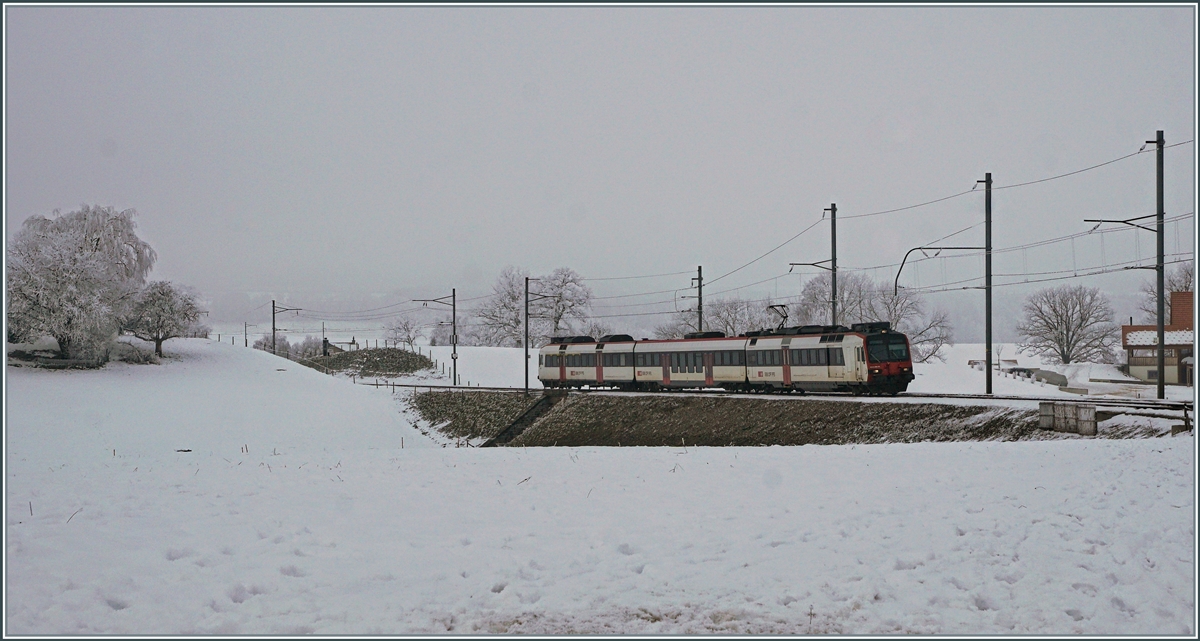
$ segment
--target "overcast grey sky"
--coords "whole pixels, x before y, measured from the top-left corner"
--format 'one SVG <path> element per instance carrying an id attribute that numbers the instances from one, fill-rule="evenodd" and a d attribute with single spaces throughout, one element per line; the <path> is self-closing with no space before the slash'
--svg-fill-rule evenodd
<path id="1" fill-rule="evenodd" d="M 1194 7 L 546 7 L 58 7 L 5 5 L 5 221 L 9 237 L 29 215 L 91 203 L 137 209 L 140 234 L 160 253 L 153 277 L 190 284 L 214 300 L 214 321 L 239 321 L 241 292 L 269 293 L 298 305 L 339 296 L 433 297 L 457 287 L 463 297 L 485 293 L 505 264 L 541 273 L 566 265 L 593 279 L 703 269 L 710 281 L 750 261 L 812 224 L 833 201 L 838 205 L 839 265 L 846 268 L 893 264 L 909 249 L 984 220 L 981 192 L 895 214 L 854 219 L 850 216 L 911 205 L 962 192 L 992 171 L 996 188 L 1068 172 L 1131 154 L 1162 128 L 1169 145 L 1192 139 L 1196 128 Z M 1154 213 L 1154 153 L 1145 153 L 1080 175 L 994 193 L 994 247 L 1003 248 L 1088 230 L 1082 218 L 1123 218 Z M 1107 234 L 1102 257 L 1099 236 L 996 256 L 996 273 L 1018 274 L 1087 268 L 1153 256 L 1153 235 Z M 778 276 L 792 263 L 828 258 L 829 224 L 822 223 L 774 254 L 709 286 L 707 295 Z M 1167 216 L 1195 211 L 1195 144 L 1167 149 Z M 901 282 L 925 287 L 981 275 L 981 258 L 924 262 Z M 592 282 L 598 296 L 687 287 L 686 274 L 667 278 Z M 1153 272 L 1137 271 L 1070 280 L 1128 295 Z M 793 275 L 723 295 L 796 294 L 804 276 Z M 954 309 L 983 308 L 981 291 L 930 293 L 930 302 Z M 1192 218 L 1168 226 L 1167 251 L 1193 251 Z M 955 244 L 982 245 L 982 225 L 952 239 Z M 1040 285 L 1006 288 L 1009 304 Z M 895 267 L 867 272 L 890 283 Z M 663 300 L 661 295 L 608 303 Z"/>

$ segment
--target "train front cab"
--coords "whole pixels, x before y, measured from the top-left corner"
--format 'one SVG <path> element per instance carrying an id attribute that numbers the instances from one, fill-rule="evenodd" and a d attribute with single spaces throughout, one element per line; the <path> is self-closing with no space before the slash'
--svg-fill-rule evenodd
<path id="1" fill-rule="evenodd" d="M 906 391 L 908 384 L 915 379 L 912 365 L 910 345 L 905 335 L 887 330 L 865 334 L 865 349 L 867 376 L 865 391 L 876 394 L 883 393 L 894 395 Z"/>

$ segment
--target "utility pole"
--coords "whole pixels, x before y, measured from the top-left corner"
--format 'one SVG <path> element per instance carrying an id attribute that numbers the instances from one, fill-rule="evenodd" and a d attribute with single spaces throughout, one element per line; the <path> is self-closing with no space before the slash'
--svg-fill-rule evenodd
<path id="1" fill-rule="evenodd" d="M 253 326 L 257 327 L 257 325 L 253 325 L 248 323 L 249 322 L 244 322 L 244 346 L 248 347 L 248 327 Z"/>
<path id="2" fill-rule="evenodd" d="M 1156 215 L 1157 255 L 1156 267 L 1157 285 L 1157 399 L 1165 399 L 1165 343 L 1164 318 L 1165 314 L 1164 271 L 1164 150 L 1165 139 L 1163 130 L 1158 130 L 1155 141 L 1146 141 L 1156 143 L 1157 149 L 1157 173 L 1156 182 L 1157 202 Z"/>
<path id="3" fill-rule="evenodd" d="M 832 304 L 831 311 L 831 325 L 837 327 L 837 270 L 836 249 L 837 245 L 836 240 L 836 203 L 831 203 L 831 207 L 826 209 L 831 215 L 831 297 Z"/>
<path id="4" fill-rule="evenodd" d="M 992 211 L 992 175 L 989 171 L 985 176 L 985 180 L 979 181 L 985 184 L 985 325 L 985 342 L 986 394 L 991 395 L 993 391 L 992 378 L 992 239 L 991 231 Z"/>
<path id="5" fill-rule="evenodd" d="M 529 323 L 530 315 L 529 313 L 530 295 L 529 285 L 530 281 L 538 281 L 538 278 L 525 277 L 525 296 L 524 339 L 525 361 L 525 386 L 524 393 L 526 397 L 529 395 L 529 379 L 528 372 L 530 356 L 529 353 Z M 554 297 L 541 294 L 533 293 L 534 300 L 538 300 Z"/>
<path id="6" fill-rule="evenodd" d="M 697 266 L 698 276 L 691 280 L 696 281 L 698 290 L 697 301 L 698 299 L 697 308 L 698 319 L 697 332 L 703 332 L 703 287 L 702 266 Z"/>
<path id="7" fill-rule="evenodd" d="M 276 314 L 280 312 L 293 311 L 300 311 L 301 308 L 289 308 L 277 307 L 274 298 L 272 304 L 272 353 L 277 355 L 276 348 Z"/>
<path id="8" fill-rule="evenodd" d="M 525 314 L 524 323 L 524 395 L 528 398 L 529 388 L 529 378 L 528 374 L 529 362 L 529 284 L 530 278 L 525 276 L 524 305 Z"/>
<path id="9" fill-rule="evenodd" d="M 456 289 L 452 288 L 452 294 L 448 297 L 444 296 L 436 299 L 414 299 L 414 302 L 422 302 L 424 307 L 428 307 L 428 303 L 437 303 L 451 306 L 452 310 L 452 333 L 451 337 L 452 351 L 452 384 L 458 386 L 457 365 L 457 349 L 456 306 Z M 446 297 L 451 299 L 449 303 L 445 302 Z"/>
<path id="10" fill-rule="evenodd" d="M 452 346 L 452 372 L 454 385 L 457 386 L 459 383 L 457 375 L 457 351 L 456 351 L 458 339 L 456 325 L 456 289 L 452 288 L 451 302 L 452 312 L 452 334 L 451 338 Z"/>

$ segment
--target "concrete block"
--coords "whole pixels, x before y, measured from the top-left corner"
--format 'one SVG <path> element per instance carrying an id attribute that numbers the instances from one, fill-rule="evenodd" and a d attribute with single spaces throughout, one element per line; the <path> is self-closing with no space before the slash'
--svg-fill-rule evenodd
<path id="1" fill-rule="evenodd" d="M 1054 402 L 1039 402 L 1039 428 L 1050 430 L 1054 429 Z"/>

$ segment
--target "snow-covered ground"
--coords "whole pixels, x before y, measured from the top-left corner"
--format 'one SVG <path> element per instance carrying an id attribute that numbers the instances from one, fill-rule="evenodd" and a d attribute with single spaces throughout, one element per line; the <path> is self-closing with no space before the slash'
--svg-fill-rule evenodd
<path id="1" fill-rule="evenodd" d="M 243 346 L 196 339 L 168 341 L 163 365 L 112 364 L 98 371 L 52 371 L 7 367 L 5 388 L 6 634 L 208 634 L 637 633 L 1060 634 L 1191 635 L 1195 633 L 1195 442 L 1190 434 L 1158 439 L 747 448 L 639 448 L 443 449 L 419 434 L 390 393 L 321 374 Z M 521 350 L 460 348 L 460 374 L 473 384 L 520 386 Z M 925 373 L 975 392 L 962 354 Z"/>

